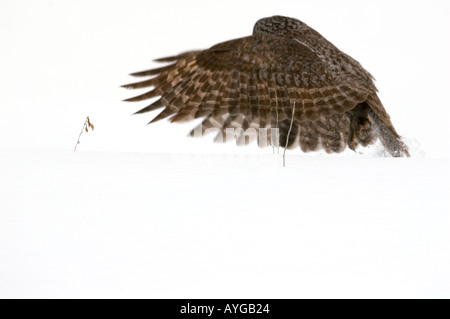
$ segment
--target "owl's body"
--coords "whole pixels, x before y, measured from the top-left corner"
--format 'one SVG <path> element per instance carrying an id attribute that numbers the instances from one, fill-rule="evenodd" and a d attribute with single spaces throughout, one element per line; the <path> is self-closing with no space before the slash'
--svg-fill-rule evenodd
<path id="1" fill-rule="evenodd" d="M 132 74 L 136 76 L 155 76 L 148 80 L 123 86 L 129 88 L 154 87 L 151 91 L 126 101 L 139 101 L 159 96 L 160 99 L 136 113 L 141 113 L 164 108 L 151 122 L 168 117 L 173 122 L 204 118 L 197 131 L 203 132 L 214 127 L 224 133 L 229 128 L 239 128 L 243 137 L 249 129 L 279 130 L 276 144 L 289 147 L 299 145 L 303 151 L 314 151 L 322 148 L 327 152 L 341 152 L 348 146 L 354 150 L 358 145 L 367 146 L 379 138 L 387 151 L 393 156 L 409 156 L 407 148 L 398 135 L 377 95 L 372 76 L 356 61 L 338 49 L 314 30 L 296 19 L 276 16 L 259 20 L 255 25 L 253 35 L 221 43 L 206 50 L 189 52 L 156 61 L 172 63 L 160 68 Z M 262 142 L 258 139 L 259 145 L 267 145 Z"/>

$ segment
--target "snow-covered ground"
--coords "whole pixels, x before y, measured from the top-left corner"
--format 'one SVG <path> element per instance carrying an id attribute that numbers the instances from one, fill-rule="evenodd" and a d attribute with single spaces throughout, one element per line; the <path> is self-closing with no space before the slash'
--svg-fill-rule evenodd
<path id="1" fill-rule="evenodd" d="M 0 13 L 0 298 L 25 297 L 181 297 L 190 298 L 289 297 L 450 297 L 450 108 L 447 97 L 450 83 L 449 1 L 359 1 L 355 0 L 277 1 L 261 0 L 257 2 L 200 0 L 155 2 L 147 0 L 69 0 L 65 1 L 1 0 Z M 196 124 L 171 125 L 165 121 L 146 126 L 155 114 L 129 116 L 146 105 L 120 102 L 140 92 L 130 92 L 118 86 L 134 81 L 127 74 L 157 66 L 152 59 L 210 46 L 230 39 L 249 35 L 256 20 L 277 14 L 294 17 L 304 21 L 374 74 L 380 96 L 398 132 L 405 137 L 413 156 L 409 159 L 384 158 L 377 147 L 332 156 L 321 153 L 303 154 L 298 150 L 287 151 L 287 166 L 283 168 L 281 155 L 253 146 L 242 148 L 211 143 L 211 139 L 190 139 L 185 136 Z M 95 131 L 83 134 L 76 154 L 72 150 L 87 114 L 95 126 Z"/>
<path id="2" fill-rule="evenodd" d="M 405 159 L 353 157 L 305 156 L 288 154 L 287 166 L 283 169 L 281 155 L 176 155 L 133 153 L 78 152 L 44 149 L 16 151 L 0 150 L 0 297 L 274 297 L 450 297 L 450 188 L 449 159 Z"/>

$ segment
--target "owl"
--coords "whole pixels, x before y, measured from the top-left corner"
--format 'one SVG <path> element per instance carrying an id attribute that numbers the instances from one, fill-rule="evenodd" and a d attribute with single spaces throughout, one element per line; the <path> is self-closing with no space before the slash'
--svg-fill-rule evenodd
<path id="1" fill-rule="evenodd" d="M 364 147 L 379 140 L 387 152 L 394 157 L 409 156 L 408 149 L 397 132 L 378 96 L 373 77 L 355 60 L 341 51 L 316 31 L 297 19 L 280 16 L 274 16 L 256 21 L 252 35 L 220 43 L 205 50 L 191 51 L 155 60 L 166 64 L 161 67 L 131 74 L 137 77 L 144 77 L 141 81 L 122 86 L 129 89 L 151 88 L 148 92 L 125 100 L 134 102 L 157 98 L 136 113 L 143 113 L 161 109 L 161 111 L 150 123 L 167 118 L 172 122 L 190 121 L 199 118 L 203 121 L 191 131 L 192 136 L 200 136 L 211 130 L 218 132 L 217 141 L 225 141 L 231 135 L 239 144 L 246 145 L 255 139 L 260 146 L 274 145 L 290 148 L 299 147 L 304 152 L 316 151 L 322 149 L 329 153 L 343 152 L 347 146 L 354 151 L 359 146 Z"/>

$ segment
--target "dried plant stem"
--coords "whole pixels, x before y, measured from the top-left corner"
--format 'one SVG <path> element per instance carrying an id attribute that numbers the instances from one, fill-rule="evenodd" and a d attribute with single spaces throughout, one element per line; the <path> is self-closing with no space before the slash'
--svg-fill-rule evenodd
<path id="1" fill-rule="evenodd" d="M 279 121 L 278 106 L 277 91 L 275 88 L 276 105 L 276 132 L 277 150 L 278 155 L 279 153 L 279 143 L 280 145 L 279 138 Z"/>
<path id="2" fill-rule="evenodd" d="M 293 106 L 292 115 L 290 125 L 288 132 L 285 146 L 283 154 L 283 167 L 285 167 L 285 157 L 286 151 L 288 144 L 292 127 L 294 118 L 295 110 L 295 102 L 297 101 L 294 101 Z"/>
<path id="3" fill-rule="evenodd" d="M 78 138 L 76 145 L 75 144 L 74 152 L 76 152 L 78 144 L 80 144 L 80 139 L 83 132 L 84 131 L 88 132 L 88 128 L 92 128 L 90 129 L 94 130 L 94 126 L 92 125 L 90 121 L 89 117 L 88 115 L 84 123 L 81 131 Z"/>

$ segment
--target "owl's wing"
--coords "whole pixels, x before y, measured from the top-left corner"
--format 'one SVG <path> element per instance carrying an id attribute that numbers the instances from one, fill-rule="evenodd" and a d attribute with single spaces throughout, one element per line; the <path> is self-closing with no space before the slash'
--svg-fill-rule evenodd
<path id="1" fill-rule="evenodd" d="M 159 97 L 156 101 L 136 113 L 142 113 L 164 108 L 150 123 L 169 117 L 171 122 L 184 121 L 203 117 L 202 130 L 217 128 L 223 131 L 227 128 L 269 128 L 280 127 L 280 123 L 292 118 L 292 110 L 296 109 L 293 116 L 296 122 L 305 122 L 304 127 L 308 127 L 308 122 L 315 121 L 322 117 L 339 116 L 367 99 L 369 92 L 356 84 L 337 81 L 324 62 L 310 48 L 298 41 L 269 35 L 254 35 L 249 37 L 241 38 L 218 44 L 207 50 L 187 52 L 176 56 L 155 60 L 161 62 L 169 62 L 169 64 L 159 68 L 131 74 L 135 76 L 154 76 L 147 80 L 122 86 L 128 88 L 154 87 L 148 92 L 125 101 L 139 101 Z"/>

